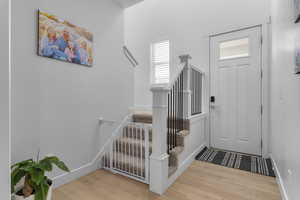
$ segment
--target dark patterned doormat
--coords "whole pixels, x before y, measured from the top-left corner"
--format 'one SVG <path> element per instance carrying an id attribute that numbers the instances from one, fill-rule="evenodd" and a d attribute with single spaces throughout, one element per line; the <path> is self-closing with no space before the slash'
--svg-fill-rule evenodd
<path id="1" fill-rule="evenodd" d="M 272 163 L 270 159 L 265 159 L 259 156 L 256 156 L 239 153 L 226 151 L 210 148 L 205 148 L 196 156 L 196 160 L 208 162 L 226 167 L 238 169 L 267 176 L 275 177 L 275 175 L 272 167 Z"/>

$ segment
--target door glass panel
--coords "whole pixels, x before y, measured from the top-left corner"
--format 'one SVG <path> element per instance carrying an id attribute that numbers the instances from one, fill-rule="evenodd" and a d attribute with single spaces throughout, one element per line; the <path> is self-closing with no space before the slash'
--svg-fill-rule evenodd
<path id="1" fill-rule="evenodd" d="M 248 57 L 249 55 L 249 38 L 242 38 L 244 39 L 230 40 L 232 41 L 221 42 L 219 46 L 220 54 L 219 60 L 233 59 L 237 58 Z"/>

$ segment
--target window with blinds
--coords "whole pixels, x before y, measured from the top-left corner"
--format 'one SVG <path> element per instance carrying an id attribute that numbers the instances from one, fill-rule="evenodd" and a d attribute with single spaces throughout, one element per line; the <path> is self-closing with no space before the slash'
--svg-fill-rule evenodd
<path id="1" fill-rule="evenodd" d="M 170 53 L 169 41 L 163 41 L 161 42 L 155 43 L 151 45 L 151 59 L 152 65 L 151 63 L 152 69 L 152 82 L 156 84 L 167 83 L 169 82 L 170 71 L 169 68 Z"/>

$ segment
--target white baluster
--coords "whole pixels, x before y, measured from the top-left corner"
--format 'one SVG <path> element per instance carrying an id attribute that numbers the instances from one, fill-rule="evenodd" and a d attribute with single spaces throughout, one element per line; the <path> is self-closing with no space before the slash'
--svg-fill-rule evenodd
<path id="1" fill-rule="evenodd" d="M 109 159 L 110 163 L 109 168 L 111 169 L 112 168 L 113 160 L 113 142 L 111 142 L 109 146 Z"/>
<path id="2" fill-rule="evenodd" d="M 147 183 L 149 180 L 149 150 L 150 146 L 149 143 L 150 145 L 149 138 L 149 126 L 147 126 L 147 128 L 145 130 L 145 142 L 144 140 L 145 144 L 145 179 Z"/>
<path id="3" fill-rule="evenodd" d="M 134 140 L 134 158 L 133 156 L 134 160 L 134 174 L 137 175 L 137 169 L 138 171 L 137 166 L 138 168 L 137 161 L 137 142 L 136 144 L 137 140 L 137 135 L 139 130 L 139 126 L 137 125 L 135 129 Z"/>
<path id="4" fill-rule="evenodd" d="M 117 153 L 118 157 L 117 161 L 118 163 L 118 169 L 121 169 L 121 164 L 120 160 L 121 162 L 120 149 L 120 142 L 118 137 L 117 139 L 118 149 Z"/>
<path id="5" fill-rule="evenodd" d="M 122 160 L 121 158 L 122 162 L 122 170 L 124 171 L 125 167 L 125 163 L 124 160 L 125 162 L 124 155 L 124 147 L 123 149 L 124 145 L 123 147 L 124 141 L 124 137 L 125 139 L 124 134 L 124 129 L 122 129 L 121 140 L 120 139 L 121 147 L 121 154 Z"/>
<path id="6" fill-rule="evenodd" d="M 129 156 L 130 154 L 129 162 L 129 166 L 130 170 L 129 168 L 129 173 L 132 173 L 133 169 L 132 171 L 132 145 L 133 131 L 133 127 L 131 124 L 130 129 L 130 139 L 131 141 L 129 145 L 130 146 L 130 150 L 128 151 L 130 151 Z"/>
<path id="7" fill-rule="evenodd" d="M 129 162 L 128 161 L 128 152 L 127 148 L 128 142 L 128 129 L 126 126 L 125 131 L 125 142 L 124 147 L 125 145 L 125 151 L 124 149 L 125 153 L 125 157 L 126 163 L 127 163 Z M 125 164 L 127 165 L 125 167 L 125 172 L 126 172 L 130 171 L 128 169 L 128 165 L 129 164 Z"/>
<path id="8" fill-rule="evenodd" d="M 140 172 L 139 170 L 140 174 L 139 174 L 142 178 L 143 174 L 142 175 L 143 167 L 143 156 L 142 158 L 143 151 L 143 147 L 144 147 L 142 139 L 143 134 L 145 131 L 145 126 L 143 125 L 139 134 L 140 134 L 139 137 L 140 151 L 139 155 L 140 154 L 139 158 L 140 160 Z"/>

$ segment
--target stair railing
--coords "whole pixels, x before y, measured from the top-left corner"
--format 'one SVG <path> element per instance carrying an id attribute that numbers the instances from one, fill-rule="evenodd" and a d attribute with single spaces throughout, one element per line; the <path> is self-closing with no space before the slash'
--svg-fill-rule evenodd
<path id="1" fill-rule="evenodd" d="M 168 116 L 167 123 L 168 130 L 167 137 L 168 151 L 167 149 L 168 154 L 169 154 L 171 150 L 177 146 L 177 135 L 180 131 L 184 130 L 184 97 L 183 93 L 184 89 L 184 71 L 182 70 L 178 77 L 172 86 L 168 95 Z"/>
<path id="2" fill-rule="evenodd" d="M 158 194 L 163 194 L 168 186 L 169 154 L 171 150 L 177 146 L 177 134 L 182 130 L 189 130 L 189 118 L 194 114 L 201 112 L 202 94 L 202 73 L 200 77 L 199 71 L 197 68 L 190 65 L 189 60 L 192 58 L 188 55 L 181 55 L 180 60 L 183 65 L 174 80 L 168 85 L 153 85 L 151 89 L 153 96 L 152 105 L 153 103 L 153 127 L 152 154 L 150 157 L 150 190 Z"/>
<path id="3" fill-rule="evenodd" d="M 191 65 L 190 66 L 190 81 L 191 99 L 191 113 L 192 117 L 194 115 L 200 114 L 202 113 L 203 91 L 203 79 L 204 73 L 199 69 Z"/>
<path id="4" fill-rule="evenodd" d="M 102 158 L 102 167 L 113 172 L 113 173 L 117 173 L 147 184 L 149 183 L 149 157 L 151 152 L 149 140 L 149 137 L 151 129 L 151 125 L 147 124 L 131 122 L 128 121 L 119 129 L 117 133 L 109 143 L 106 147 L 104 155 Z"/>

